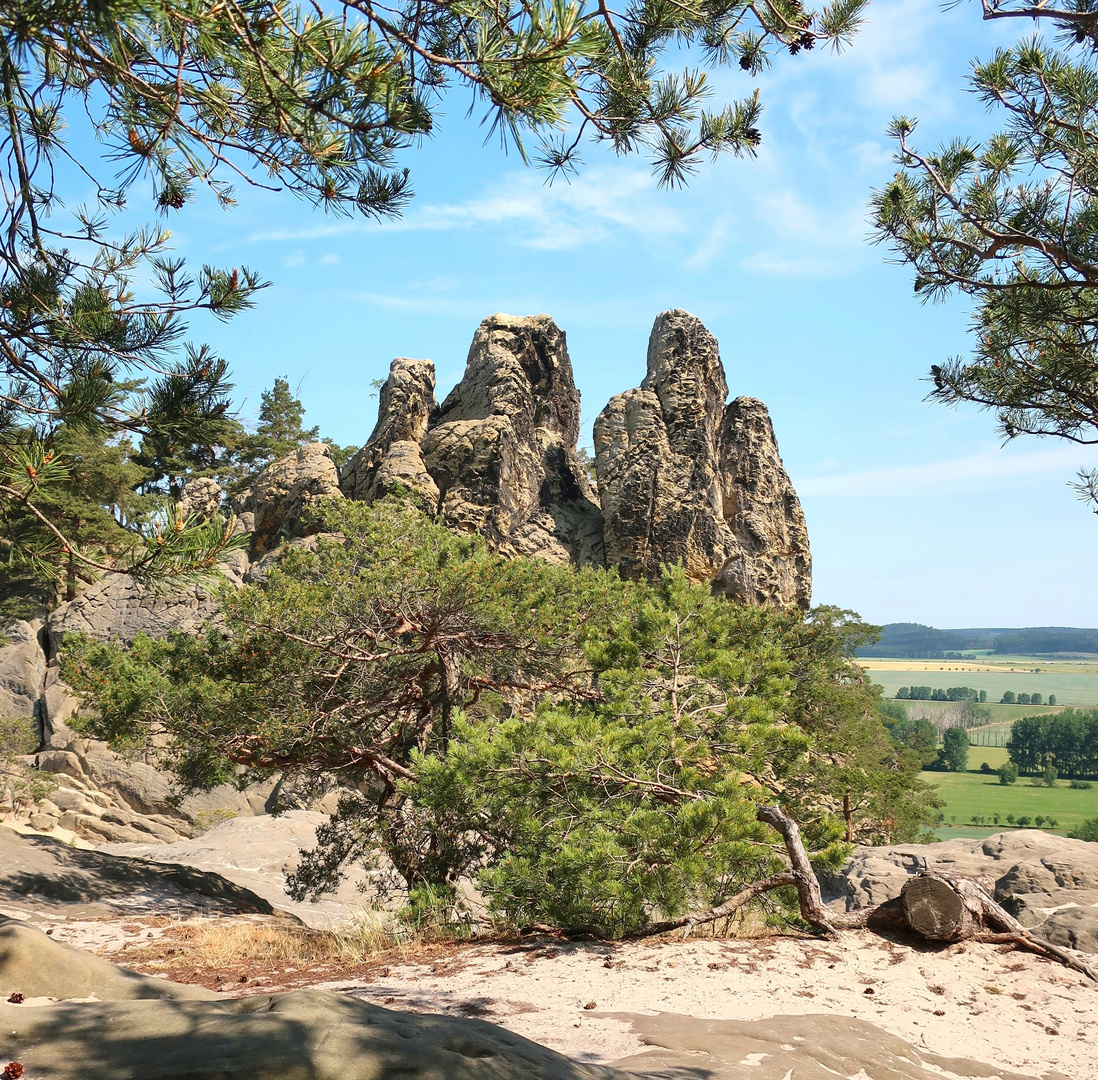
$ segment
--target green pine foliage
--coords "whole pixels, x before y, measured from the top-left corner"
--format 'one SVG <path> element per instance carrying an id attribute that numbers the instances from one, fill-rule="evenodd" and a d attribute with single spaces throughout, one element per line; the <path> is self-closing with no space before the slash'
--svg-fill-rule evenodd
<path id="1" fill-rule="evenodd" d="M 779 865 L 781 839 L 755 820 L 757 805 L 777 802 L 796 817 L 821 866 L 832 865 L 842 851 L 844 795 L 851 799 L 853 836 L 862 843 L 915 839 L 929 822 L 933 799 L 919 778 L 920 758 L 895 744 L 879 721 L 879 695 L 850 658 L 872 630 L 835 608 L 804 614 L 728 604 L 670 567 L 659 585 L 622 581 L 616 574 L 493 556 L 478 537 L 448 532 L 407 502 L 393 497 L 371 506 L 334 500 L 321 511 L 337 539 L 321 539 L 316 551 L 290 550 L 260 583 L 225 592 L 225 622 L 198 639 L 140 640 L 131 648 L 66 640 L 62 670 L 94 706 L 80 722 L 89 733 L 129 745 L 157 746 L 188 788 L 282 771 L 311 782 L 334 777 L 350 788 L 292 882 L 300 896 L 329 888 L 348 860 L 374 861 L 383 853 L 418 898 L 451 895 L 460 876 L 474 873 L 499 916 L 518 925 L 541 921 L 616 937 L 642 931 L 655 915 L 712 906 Z"/>
<path id="2" fill-rule="evenodd" d="M 1033 36 L 974 65 L 969 87 L 1004 124 L 987 139 L 956 138 L 930 153 L 914 145 L 915 121 L 901 116 L 891 126 L 899 169 L 892 182 L 872 194 L 876 239 L 914 269 L 914 290 L 921 299 L 937 301 L 956 292 L 972 298 L 972 353 L 931 366 L 932 399 L 948 404 L 971 401 L 994 413 L 999 431 L 1007 440 L 1024 434 L 1051 435 L 1084 444 L 1098 443 L 1098 306 L 1094 294 L 1098 229 L 1092 180 L 1098 161 L 1098 73 L 1093 48 L 1096 22 L 1089 3 L 1072 12 L 1007 3 L 991 9 L 994 18 L 1047 17 L 1066 28 L 1064 49 Z M 1084 498 L 1098 501 L 1098 473 L 1083 472 L 1077 488 Z M 1082 42 L 1086 51 L 1070 48 Z"/>
<path id="3" fill-rule="evenodd" d="M 135 459 L 133 448 L 127 438 L 105 441 L 102 436 L 64 426 L 55 431 L 50 443 L 53 452 L 68 464 L 64 476 L 43 490 L 37 504 L 47 517 L 80 550 L 103 563 L 120 558 L 135 547 L 135 524 L 146 518 L 153 507 L 149 500 L 136 493 L 148 475 Z M 0 513 L 3 517 L 3 539 L 10 555 L 20 554 L 19 561 L 0 571 L 30 567 L 39 581 L 62 586 L 62 599 L 73 599 L 80 583 L 86 583 L 94 577 L 85 563 L 77 558 L 73 549 L 66 550 L 42 521 L 17 503 L 0 503 Z"/>

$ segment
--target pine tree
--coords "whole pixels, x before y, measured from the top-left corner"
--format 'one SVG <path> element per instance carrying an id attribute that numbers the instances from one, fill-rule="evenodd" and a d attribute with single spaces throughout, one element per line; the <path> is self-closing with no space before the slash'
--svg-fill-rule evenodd
<path id="1" fill-rule="evenodd" d="M 368 505 L 338 499 L 324 507 L 326 523 L 342 540 L 290 551 L 261 583 L 236 590 L 223 601 L 226 623 L 199 640 L 140 641 L 131 649 L 66 639 L 64 673 L 95 705 L 86 730 L 99 737 L 143 745 L 146 731 L 169 735 L 156 748 L 187 786 L 235 779 L 240 766 L 260 775 L 278 771 L 304 780 L 338 775 L 349 790 L 293 879 L 300 895 L 327 887 L 347 860 L 374 860 L 381 851 L 419 899 L 451 898 L 459 876 L 476 872 L 498 910 L 516 922 L 544 921 L 616 935 L 646 928 L 655 909 L 671 914 L 711 906 L 782 865 L 782 842 L 756 819 L 759 802 L 778 802 L 799 821 L 819 861 L 839 858 L 843 835 L 867 843 L 917 839 L 934 800 L 918 778 L 921 761 L 892 742 L 879 719 L 879 698 L 851 659 L 871 630 L 845 612 L 824 608 L 810 614 L 730 604 L 670 569 L 659 586 L 622 581 L 617 574 L 492 555 L 478 537 L 450 532 L 395 498 Z"/>
<path id="2" fill-rule="evenodd" d="M 262 392 L 258 423 L 254 434 L 248 437 L 240 459 L 246 464 L 255 467 L 286 456 L 305 443 L 319 441 L 319 425 L 305 430 L 303 423 L 305 411 L 301 400 L 291 393 L 287 377 L 277 377 L 271 389 Z"/>
<path id="3" fill-rule="evenodd" d="M 915 270 L 914 289 L 919 299 L 936 301 L 956 292 L 973 299 L 971 355 L 946 359 L 931 366 L 932 399 L 947 404 L 974 403 L 994 413 L 999 431 L 1007 441 L 1023 435 L 1054 436 L 1079 444 L 1098 444 L 1098 224 L 1093 177 L 1098 166 L 1098 9 L 1088 0 L 1069 10 L 1007 2 L 997 6 L 984 0 L 985 19 L 1033 18 L 1052 21 L 1066 46 L 1058 50 L 1035 36 L 975 64 L 969 86 L 990 109 L 1003 115 L 1005 128 L 982 141 L 957 138 L 929 153 L 914 145 L 915 121 L 899 116 L 891 125 L 900 171 L 872 197 L 877 240 Z M 1083 470 L 1075 488 L 1098 511 L 1098 472 Z"/>
<path id="4" fill-rule="evenodd" d="M 68 464 L 68 477 L 49 488 L 40 504 L 53 523 L 83 551 L 105 561 L 121 557 L 135 545 L 134 526 L 147 517 L 152 508 L 150 501 L 136 493 L 146 476 L 145 470 L 136 462 L 132 445 L 125 439 L 107 442 L 100 436 L 63 427 L 53 435 L 53 448 Z M 25 526 L 36 534 L 44 556 L 39 560 L 44 572 L 63 581 L 63 600 L 73 600 L 80 582 L 89 583 L 94 577 L 71 549 L 58 552 L 50 536 L 36 519 L 24 516 Z M 33 551 L 35 540 L 26 537 L 19 540 Z"/>

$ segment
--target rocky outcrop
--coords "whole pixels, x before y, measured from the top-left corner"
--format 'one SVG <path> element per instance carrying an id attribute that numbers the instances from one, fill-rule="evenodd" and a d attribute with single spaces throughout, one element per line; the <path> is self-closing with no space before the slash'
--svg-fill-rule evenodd
<path id="1" fill-rule="evenodd" d="M 229 915 L 238 910 L 271 915 L 274 909 L 259 895 L 215 873 L 189 867 L 121 857 L 72 845 L 52 837 L 21 834 L 9 828 L 0 827 L 0 908 L 7 916 L 44 928 L 88 920 L 126 919 L 142 915 L 161 915 L 180 920 L 192 917 Z M 64 987 L 28 986 L 24 977 L 22 986 L 0 982 L 0 1001 L 12 990 L 64 996 Z M 12 929 L 0 915 L 0 944 Z M 0 978 L 13 970 L 0 957 Z"/>
<path id="2" fill-rule="evenodd" d="M 21 994 L 26 998 L 77 998 L 119 1001 L 148 999 L 197 1000 L 216 998 L 215 994 L 202 988 L 139 975 L 100 958 L 59 943 L 39 930 L 0 915 L 0 1001 L 7 1001 L 12 994 Z M 78 869 L 67 881 L 60 881 L 50 876 L 32 872 L 34 884 L 70 895 L 78 893 L 85 880 Z M 10 845 L 0 836 L 0 850 L 9 851 Z M 14 1014 L 8 1031 L 17 1025 Z M 85 1075 L 94 1076 L 98 1070 L 92 1069 Z M 4 1060 L 11 1061 L 15 1055 L 9 1054 Z"/>
<path id="3" fill-rule="evenodd" d="M 172 585 L 150 588 L 125 573 L 108 573 L 73 600 L 58 607 L 50 616 L 47 624 L 53 653 L 58 650 L 66 633 L 79 633 L 101 641 L 116 640 L 129 646 L 140 632 L 152 637 L 165 637 L 171 631 L 197 633 L 201 626 L 218 612 L 218 603 L 212 589 L 200 584 Z"/>
<path id="4" fill-rule="evenodd" d="M 1032 829 L 1020 829 L 999 833 L 984 839 L 957 839 L 929 845 L 900 845 L 858 849 L 843 871 L 825 882 L 824 899 L 837 910 L 852 911 L 873 907 L 898 896 L 905 883 L 922 869 L 944 870 L 968 876 L 987 876 L 995 883 L 994 896 L 1001 905 L 1038 936 L 1055 944 L 1098 953 L 1098 845 Z"/>
<path id="5" fill-rule="evenodd" d="M 661 564 L 681 562 L 691 580 L 712 583 L 714 590 L 740 602 L 809 606 L 811 593 L 810 558 L 806 525 L 797 496 L 782 465 L 765 405 L 751 398 L 739 398 L 726 407 L 727 383 L 716 340 L 696 318 L 683 310 L 671 310 L 657 317 L 650 337 L 646 376 L 640 388 L 613 397 L 594 423 L 595 465 L 604 520 L 606 560 L 628 577 L 655 577 Z"/>
<path id="6" fill-rule="evenodd" d="M 210 477 L 193 477 L 186 480 L 179 502 L 180 508 L 185 518 L 194 517 L 200 520 L 210 520 L 220 512 L 223 495 L 222 488 Z"/>
<path id="7" fill-rule="evenodd" d="M 388 378 L 380 390 L 378 421 L 368 441 L 340 470 L 340 487 L 346 498 L 372 501 L 398 485 L 423 495 L 432 509 L 438 504 L 439 490 L 426 468 L 420 444 L 426 434 L 429 420 L 437 408 L 434 394 L 435 372 L 432 361 L 397 358 L 392 361 Z"/>
<path id="8" fill-rule="evenodd" d="M 276 816 L 240 817 L 224 822 L 194 838 L 165 845 L 152 842 L 146 837 L 143 842 L 112 844 L 101 849 L 117 855 L 149 861 L 153 866 L 177 865 L 211 873 L 263 898 L 274 909 L 293 916 L 315 929 L 337 929 L 361 919 L 363 905 L 374 899 L 377 890 L 371 886 L 378 873 L 353 864 L 336 889 L 317 900 L 295 901 L 287 894 L 286 875 L 296 868 L 301 852 L 316 847 L 316 828 L 328 820 L 326 813 L 294 809 Z"/>
<path id="9" fill-rule="evenodd" d="M 464 375 L 430 423 L 422 444 L 424 463 L 439 491 L 438 511 L 443 522 L 453 527 L 482 533 L 501 553 L 538 557 L 556 563 L 603 564 L 602 521 L 594 490 L 576 455 L 580 416 L 580 404 L 564 334 L 547 315 L 521 318 L 497 314 L 483 321 L 473 338 Z"/>
<path id="10" fill-rule="evenodd" d="M 325 443 L 310 443 L 301 447 L 294 453 L 267 466 L 257 475 L 250 488 L 234 502 L 234 510 L 243 518 L 247 514 L 253 535 L 252 548 L 254 554 L 261 555 L 286 539 L 305 536 L 322 530 L 322 522 L 315 513 L 318 503 L 324 498 L 341 496 L 338 470 Z"/>
<path id="11" fill-rule="evenodd" d="M 4 637 L 0 639 L 0 719 L 37 716 L 39 699 L 42 693 L 46 677 L 47 662 L 39 638 L 42 622 L 15 621 L 7 627 Z"/>
<path id="12" fill-rule="evenodd" d="M 714 590 L 733 599 L 755 604 L 797 605 L 806 609 L 811 605 L 811 558 L 805 518 L 798 498 L 781 461 L 768 410 L 758 398 L 738 397 L 725 408 L 720 440 L 722 513 L 739 547 L 728 558 L 713 581 Z"/>
<path id="13" fill-rule="evenodd" d="M 118 971 L 113 979 L 95 963 L 86 974 L 66 956 L 66 965 L 78 975 L 73 987 L 98 989 L 71 1003 L 0 1004 L 0 1058 L 19 1061 L 27 1077 L 76 1080 L 108 1075 L 140 1080 L 190 1080 L 199 1076 L 226 1080 L 371 1080 L 399 1077 L 411 1080 L 800 1080 L 873 1077 L 882 1080 L 983 1080 L 1029 1080 L 1033 1076 L 956 1057 L 939 1056 L 861 1019 L 831 1014 L 783 1015 L 757 1020 L 713 1020 L 663 1013 L 651 1017 L 620 1012 L 616 1017 L 642 1037 L 646 1051 L 608 1066 L 578 1061 L 497 1025 L 466 1017 L 394 1011 L 342 993 L 309 990 L 229 999 Z M 54 954 L 46 943 L 35 942 L 35 954 L 46 958 Z M 39 932 L 23 928 L 17 935 L 25 941 Z M 1062 1074 L 1044 1071 L 1047 1080 L 1063 1080 Z M 585 1049 L 585 1057 L 598 1054 L 597 1044 Z"/>

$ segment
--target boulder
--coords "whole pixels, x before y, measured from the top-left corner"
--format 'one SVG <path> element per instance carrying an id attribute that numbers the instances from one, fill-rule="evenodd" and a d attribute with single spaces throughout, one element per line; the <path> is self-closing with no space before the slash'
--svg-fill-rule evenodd
<path id="1" fill-rule="evenodd" d="M 140 975 L 87 953 L 61 944 L 34 927 L 0 916 L 0 1001 L 6 1001 L 13 994 L 22 994 L 27 998 L 51 997 L 61 999 L 94 998 L 100 1001 L 124 1001 L 148 999 L 195 1000 L 215 998 L 216 994 L 201 987 L 180 984 Z M 23 1016 L 32 1011 L 32 1007 L 24 1006 L 21 1015 L 10 1005 L 10 1014 L 4 1017 L 9 1039 L 12 1028 L 21 1027 Z M 14 1054 L 8 1054 L 3 1061 L 14 1060 Z"/>
<path id="2" fill-rule="evenodd" d="M 223 496 L 222 488 L 212 478 L 196 476 L 188 479 L 183 488 L 179 502 L 179 506 L 185 518 L 194 517 L 201 521 L 209 520 L 219 514 Z"/>
<path id="3" fill-rule="evenodd" d="M 183 919 L 199 914 L 223 914 L 242 909 L 271 915 L 273 908 L 254 892 L 212 872 L 179 865 L 165 865 L 75 847 L 51 837 L 20 834 L 8 827 L 0 827 L 0 907 L 22 920 L 42 921 L 48 924 L 100 918 L 127 918 L 140 914 L 161 914 Z"/>
<path id="4" fill-rule="evenodd" d="M 391 363 L 389 376 L 380 391 L 378 420 L 368 441 L 340 470 L 340 488 L 347 498 L 372 501 L 397 485 L 422 494 L 433 510 L 437 505 L 440 491 L 426 469 L 420 444 L 427 430 L 428 420 L 437 408 L 434 394 L 435 372 L 432 361 L 396 358 Z"/>
<path id="5" fill-rule="evenodd" d="M 124 1076 L 133 1080 L 179 1080 L 206 1077 L 228 1080 L 371 1080 L 393 1077 L 423 1080 L 624 1080 L 624 1074 L 604 1066 L 583 1064 L 482 1020 L 394 1012 L 344 995 L 308 990 L 292 993 L 213 1001 L 157 1000 L 115 1000 L 28 1008 L 0 1003 L 0 1058 L 21 1061 L 28 1077 L 48 1076 L 53 1080 L 86 1080 L 90 1077 Z"/>
<path id="6" fill-rule="evenodd" d="M 1034 934 L 1052 944 L 1088 953 L 1098 953 L 1098 899 L 1093 906 L 1085 907 L 1074 907 L 1055 912 L 1034 930 Z"/>
<path id="7" fill-rule="evenodd" d="M 432 418 L 422 444 L 424 463 L 439 492 L 438 506 L 441 519 L 453 528 L 480 532 L 502 554 L 538 557 L 558 564 L 603 565 L 602 519 L 594 490 L 576 454 L 580 415 L 580 404 L 564 334 L 548 316 L 518 317 L 497 314 L 483 321 L 473 339 L 463 377 Z"/>
<path id="8" fill-rule="evenodd" d="M 0 719 L 37 716 L 39 699 L 43 691 L 46 675 L 46 658 L 38 639 L 43 623 L 18 620 L 9 624 L 0 640 L 0 693 Z"/>
<path id="9" fill-rule="evenodd" d="M 1064 944 L 1072 935 L 1080 944 L 1069 947 L 1098 952 L 1098 942 L 1092 929 L 1098 925 L 1098 845 L 1032 829 L 1020 829 L 999 833 L 982 840 L 960 838 L 933 844 L 858 848 L 842 872 L 822 881 L 825 902 L 837 910 L 854 911 L 877 905 L 899 896 L 905 882 L 924 869 L 943 870 L 972 877 L 987 876 L 994 882 L 995 900 L 1039 936 L 1057 934 L 1054 944 Z"/>
<path id="10" fill-rule="evenodd" d="M 273 462 L 260 471 L 239 503 L 240 510 L 253 515 L 253 551 L 258 555 L 278 545 L 282 540 L 304 536 L 320 531 L 323 525 L 313 512 L 322 498 L 341 496 L 338 471 L 327 444 L 310 442 L 285 458 Z"/>
<path id="11" fill-rule="evenodd" d="M 614 396 L 594 424 L 595 466 L 603 514 L 606 559 L 628 577 L 656 577 L 662 564 L 681 561 L 691 580 L 712 583 L 715 591 L 741 602 L 809 606 L 811 590 L 811 567 L 807 532 L 800 504 L 782 464 L 765 405 L 752 398 L 739 398 L 726 407 L 727 383 L 716 340 L 697 318 L 679 309 L 658 315 L 649 340 L 646 376 L 639 389 Z"/>
<path id="12" fill-rule="evenodd" d="M 293 901 L 286 892 L 286 875 L 296 868 L 301 851 L 316 847 L 316 828 L 328 819 L 317 811 L 292 810 L 276 816 L 239 817 L 223 822 L 193 839 L 170 844 L 130 843 L 105 845 L 101 851 L 148 860 L 154 865 L 174 864 L 212 872 L 268 900 L 273 909 L 292 915 L 313 928 L 335 928 L 355 921 L 369 900 L 367 893 L 376 875 L 358 866 L 351 867 L 336 891 L 317 901 Z"/>

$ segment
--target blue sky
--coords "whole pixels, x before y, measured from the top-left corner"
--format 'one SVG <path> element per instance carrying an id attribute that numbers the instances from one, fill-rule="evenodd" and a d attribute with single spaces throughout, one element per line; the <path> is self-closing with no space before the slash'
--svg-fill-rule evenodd
<path id="1" fill-rule="evenodd" d="M 274 282 L 255 308 L 227 326 L 198 321 L 193 332 L 231 360 L 245 417 L 255 416 L 261 390 L 282 374 L 299 388 L 310 421 L 341 443 L 362 443 L 377 415 L 371 388 L 396 354 L 434 359 L 441 397 L 459 377 L 478 321 L 492 312 L 551 314 L 565 331 L 583 402 L 583 444 L 605 400 L 643 379 L 647 334 L 658 311 L 679 306 L 699 316 L 719 340 L 732 395 L 757 395 L 769 405 L 783 458 L 805 506 L 814 555 L 815 601 L 853 608 L 872 621 L 919 621 L 941 626 L 1098 625 L 1093 560 L 1098 522 L 1067 486 L 1078 466 L 1098 463 L 1098 453 L 1050 441 L 1021 441 L 1000 449 L 990 417 L 973 408 L 951 410 L 924 402 L 929 365 L 967 349 L 965 303 L 924 307 L 912 297 L 910 273 L 867 244 L 866 205 L 870 190 L 894 171 L 885 128 L 896 112 L 918 117 L 921 146 L 955 134 L 980 134 L 996 121 L 962 86 L 972 59 L 1030 30 L 1026 25 L 983 24 L 973 1 L 944 11 L 934 0 L 872 0 L 865 29 L 843 56 L 817 52 L 780 58 L 760 82 L 765 107 L 760 158 L 707 163 L 685 191 L 658 191 L 643 160 L 621 160 L 591 145 L 579 179 L 546 187 L 543 174 L 502 153 L 466 115 L 464 98 L 448 104 L 436 137 L 405 156 L 418 195 L 402 221 L 388 226 L 332 219 L 287 195 L 240 191 L 241 205 L 228 214 L 201 200 L 170 220 L 177 250 L 194 262 L 245 263 Z M 713 76 L 718 96 L 749 93 L 752 80 L 737 69 Z"/>

